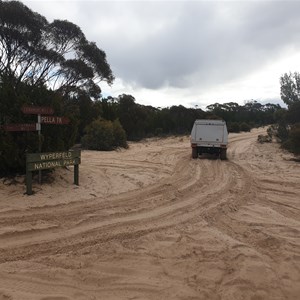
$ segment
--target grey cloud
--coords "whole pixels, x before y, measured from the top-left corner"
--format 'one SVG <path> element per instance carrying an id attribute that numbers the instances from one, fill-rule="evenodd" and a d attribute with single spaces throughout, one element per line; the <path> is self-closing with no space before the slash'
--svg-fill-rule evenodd
<path id="1" fill-rule="evenodd" d="M 237 2 L 229 3 L 188 2 L 174 7 L 174 3 L 167 2 L 160 11 L 160 17 L 164 8 L 164 19 L 172 18 L 172 13 L 176 15 L 176 20 L 171 27 L 163 28 L 153 36 L 148 37 L 140 42 L 128 41 L 125 36 L 117 36 L 113 39 L 118 42 L 108 52 L 119 76 L 125 80 L 144 87 L 156 89 L 164 85 L 177 86 L 188 86 L 191 80 L 204 85 L 215 82 L 228 81 L 253 71 L 265 64 L 277 58 L 285 47 L 290 44 L 299 47 L 297 34 L 300 28 L 298 13 L 300 6 L 298 2 L 280 3 L 241 3 Z M 145 26 L 145 32 L 147 32 L 147 24 L 143 22 L 144 14 L 138 15 L 139 9 L 147 10 L 147 2 L 141 7 L 137 8 L 135 17 L 141 20 L 141 26 Z M 152 25 L 157 16 L 153 15 Z M 161 8 L 158 3 L 157 9 Z"/>

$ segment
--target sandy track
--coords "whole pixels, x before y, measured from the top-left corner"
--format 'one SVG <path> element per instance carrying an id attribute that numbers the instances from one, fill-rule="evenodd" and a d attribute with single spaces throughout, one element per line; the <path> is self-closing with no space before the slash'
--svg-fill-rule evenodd
<path id="1" fill-rule="evenodd" d="M 46 300 L 79 299 L 288 299 L 300 299 L 300 164 L 289 160 L 290 156 L 282 152 L 276 144 L 258 144 L 255 139 L 265 130 L 259 129 L 250 133 L 230 135 L 230 144 L 227 162 L 208 157 L 192 160 L 188 137 L 152 140 L 131 144 L 129 150 L 110 152 L 83 151 L 80 169 L 80 187 L 72 185 L 72 170 L 56 170 L 54 182 L 40 186 L 34 185 L 35 194 L 30 196 L 23 195 L 25 188 L 21 176 L 14 185 L 7 181 L 0 185 L 0 299 L 35 299 Z"/>

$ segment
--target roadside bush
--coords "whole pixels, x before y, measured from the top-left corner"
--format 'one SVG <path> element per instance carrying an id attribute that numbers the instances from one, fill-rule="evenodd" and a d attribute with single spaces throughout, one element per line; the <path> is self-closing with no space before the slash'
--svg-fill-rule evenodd
<path id="1" fill-rule="evenodd" d="M 235 122 L 231 122 L 233 123 L 229 123 L 228 126 L 228 132 L 239 133 L 240 131 L 240 127 L 239 123 Z"/>
<path id="2" fill-rule="evenodd" d="M 289 132 L 288 139 L 283 143 L 283 147 L 287 149 L 295 154 L 300 154 L 300 123 L 295 123 L 291 128 Z"/>
<path id="3" fill-rule="evenodd" d="M 260 143 L 270 143 L 272 142 L 272 138 L 268 135 L 258 135 L 257 141 Z"/>
<path id="4" fill-rule="evenodd" d="M 119 147 L 128 148 L 126 133 L 119 121 L 118 119 L 117 119 L 113 121 L 113 132 L 114 142 L 113 144 L 114 148 Z"/>
<path id="5" fill-rule="evenodd" d="M 87 149 L 94 150 L 98 150 L 109 151 L 119 147 L 127 148 L 126 134 L 118 120 L 112 122 L 107 120 L 101 119 L 97 119 L 88 125 L 85 130 L 86 132 L 82 139 L 82 146 Z"/>
<path id="6" fill-rule="evenodd" d="M 280 141 L 284 143 L 286 141 L 287 141 L 289 134 L 288 126 L 283 122 L 282 122 L 278 124 L 277 133 L 277 137 L 278 137 Z"/>
<path id="7" fill-rule="evenodd" d="M 155 129 L 154 135 L 157 136 L 161 136 L 163 133 L 163 129 L 160 127 L 159 127 Z"/>
<path id="8" fill-rule="evenodd" d="M 275 134 L 276 136 L 277 129 L 275 125 L 272 125 L 267 128 L 267 132 L 268 136 L 272 139 Z"/>
<path id="9" fill-rule="evenodd" d="M 243 122 L 242 124 L 241 122 L 240 129 L 241 131 L 246 132 L 250 132 L 251 128 L 247 123 Z"/>

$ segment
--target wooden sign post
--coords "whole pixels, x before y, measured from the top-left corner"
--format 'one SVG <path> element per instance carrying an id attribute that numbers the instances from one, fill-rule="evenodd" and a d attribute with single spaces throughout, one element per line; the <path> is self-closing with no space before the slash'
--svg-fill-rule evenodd
<path id="1" fill-rule="evenodd" d="M 39 139 L 39 146 L 38 151 L 41 152 L 42 145 L 41 144 L 41 116 L 42 114 L 47 115 L 51 115 L 55 112 L 54 111 L 52 107 L 31 106 L 23 106 L 21 109 L 24 114 L 33 114 L 38 115 L 37 126 L 38 135 Z M 41 169 L 39 172 L 39 182 L 41 185 L 41 180 L 42 176 Z"/>
<path id="2" fill-rule="evenodd" d="M 6 124 L 1 127 L 6 131 L 38 131 L 39 143 L 39 153 L 32 153 L 26 155 L 26 193 L 31 196 L 32 192 L 32 171 L 39 171 L 39 182 L 41 185 L 41 179 L 42 177 L 41 170 L 46 169 L 71 165 L 74 165 L 74 183 L 79 186 L 79 177 L 80 151 L 55 152 L 51 153 L 41 153 L 41 124 L 53 124 L 60 125 L 69 124 L 70 120 L 66 117 L 50 116 L 54 114 L 54 111 L 52 107 L 30 106 L 22 106 L 21 111 L 25 114 L 30 114 L 37 115 L 37 123 L 21 124 Z"/>
<path id="3" fill-rule="evenodd" d="M 46 124 L 55 124 L 62 125 L 67 124 L 71 121 L 66 117 L 48 116 L 54 114 L 54 111 L 52 107 L 29 106 L 23 106 L 21 109 L 24 114 L 35 114 L 39 117 L 38 118 L 36 126 L 38 132 L 39 140 L 39 147 L 38 151 L 41 152 L 42 145 L 41 144 L 41 123 Z M 39 173 L 39 183 L 41 184 L 42 177 L 41 170 L 40 168 Z"/>

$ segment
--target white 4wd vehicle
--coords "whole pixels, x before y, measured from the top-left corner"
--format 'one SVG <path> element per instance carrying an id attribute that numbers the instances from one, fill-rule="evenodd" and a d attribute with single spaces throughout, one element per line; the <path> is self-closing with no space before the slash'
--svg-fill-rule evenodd
<path id="1" fill-rule="evenodd" d="M 228 140 L 228 134 L 227 129 L 226 122 L 222 120 L 210 120 L 203 119 L 195 121 L 192 129 L 191 136 L 192 158 L 196 158 L 203 153 L 217 154 L 222 159 L 226 159 L 226 155 Z"/>

